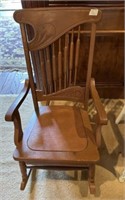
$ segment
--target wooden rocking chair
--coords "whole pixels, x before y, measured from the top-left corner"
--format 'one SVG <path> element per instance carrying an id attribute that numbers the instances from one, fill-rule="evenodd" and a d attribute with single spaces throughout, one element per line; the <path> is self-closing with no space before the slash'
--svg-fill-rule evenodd
<path id="1" fill-rule="evenodd" d="M 88 169 L 88 178 L 90 190 L 90 193 L 95 193 L 95 185 L 94 181 L 95 171 L 95 164 L 100 158 L 98 149 L 101 143 L 101 125 L 107 124 L 107 117 L 98 95 L 95 85 L 95 81 L 91 77 L 94 49 L 96 30 L 96 23 L 101 19 L 101 10 L 84 8 L 61 8 L 40 8 L 17 10 L 14 14 L 14 20 L 20 24 L 24 49 L 29 80 L 26 80 L 24 88 L 9 109 L 5 117 L 6 121 L 13 121 L 15 129 L 14 136 L 14 140 L 16 147 L 14 154 L 14 159 L 19 162 L 20 170 L 22 175 L 21 190 L 25 188 L 30 172 L 34 168 L 61 170 L 84 170 L 84 168 Z M 87 56 L 88 62 L 86 69 L 86 76 L 84 87 L 81 87 L 77 82 L 77 76 L 79 68 L 79 61 L 83 56 L 84 51 L 81 53 L 80 42 L 85 33 L 90 35 L 90 44 Z M 20 115 L 18 110 L 29 92 L 29 88 L 31 90 L 35 111 L 35 113 L 24 132 L 22 129 Z M 91 125 L 87 110 L 88 106 L 88 101 L 91 94 L 97 113 L 97 127 L 95 132 Z M 63 105 L 51 105 L 54 100 L 60 101 L 62 100 L 75 102 L 73 106 Z M 90 31 L 85 31 L 84 26 L 88 24 L 91 28 Z M 38 104 L 38 102 L 46 101 L 46 106 L 42 106 L 42 102 Z M 28 174 L 27 172 L 30 167 L 30 171 Z"/>

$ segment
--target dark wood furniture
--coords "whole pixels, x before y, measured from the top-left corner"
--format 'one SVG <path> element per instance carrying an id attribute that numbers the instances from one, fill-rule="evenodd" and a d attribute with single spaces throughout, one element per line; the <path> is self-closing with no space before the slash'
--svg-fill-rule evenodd
<path id="1" fill-rule="evenodd" d="M 13 121 L 15 129 L 14 134 L 14 140 L 16 147 L 14 154 L 14 159 L 19 162 L 22 177 L 21 190 L 25 188 L 29 175 L 32 169 L 37 168 L 59 170 L 84 170 L 85 167 L 88 171 L 88 179 L 91 193 L 95 193 L 95 186 L 94 182 L 95 174 L 95 165 L 100 157 L 98 149 L 101 144 L 101 126 L 107 124 L 107 119 L 106 114 L 100 100 L 99 96 L 95 87 L 95 82 L 91 75 L 92 70 L 94 49 L 96 30 L 96 24 L 101 18 L 101 10 L 93 10 L 98 13 L 96 15 L 90 14 L 90 9 L 76 8 L 42 8 L 38 9 L 25 9 L 14 12 L 14 19 L 20 24 L 24 48 L 29 78 L 26 82 L 21 94 L 17 98 L 8 111 L 5 118 L 8 121 Z M 83 56 L 80 51 L 81 47 L 81 40 L 85 34 L 81 33 L 87 23 L 91 27 L 90 36 L 89 48 L 85 49 L 87 60 L 86 82 L 84 87 L 76 85 L 79 61 Z M 19 112 L 19 108 L 27 95 L 30 88 L 31 88 L 35 111 L 33 116 L 26 129 L 22 131 L 21 121 Z M 92 128 L 87 110 L 88 106 L 88 101 L 91 94 L 97 113 L 97 118 L 95 130 Z M 53 100 L 61 100 L 72 101 L 73 105 L 50 105 Z M 32 38 L 27 37 L 27 28 L 32 27 Z M 37 63 L 34 65 L 33 57 L 31 57 L 32 51 L 37 58 Z M 47 106 L 41 106 L 37 102 L 46 101 Z M 27 172 L 27 168 L 31 168 L 29 174 Z M 41 86 L 39 85 L 40 81 L 43 82 Z"/>
<path id="2" fill-rule="evenodd" d="M 123 98 L 124 84 L 124 1 L 122 0 L 117 1 L 111 0 L 110 1 L 106 0 L 101 0 L 95 1 L 91 0 L 85 1 L 67 1 L 69 0 L 61 1 L 42 1 L 39 0 L 35 1 L 22 1 L 23 8 L 35 7 L 50 6 L 70 6 L 97 7 L 102 10 L 102 20 L 98 23 L 97 28 L 97 34 L 94 60 L 93 75 L 95 78 L 97 84 L 97 88 L 99 93 L 101 97 L 108 98 Z M 77 82 L 82 85 L 84 85 L 84 81 L 82 63 L 82 59 L 81 61 L 77 78 Z M 84 46 L 87 42 L 84 39 Z"/>

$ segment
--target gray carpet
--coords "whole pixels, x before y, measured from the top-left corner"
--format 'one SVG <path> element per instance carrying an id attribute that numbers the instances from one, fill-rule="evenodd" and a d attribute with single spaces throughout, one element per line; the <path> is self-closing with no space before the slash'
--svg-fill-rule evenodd
<path id="1" fill-rule="evenodd" d="M 62 171 L 54 171 L 40 170 L 34 171 L 29 179 L 26 189 L 23 191 L 19 191 L 19 186 L 21 178 L 17 162 L 13 160 L 12 156 L 14 148 L 13 139 L 13 124 L 8 122 L 4 122 L 4 116 L 8 108 L 13 100 L 14 100 L 15 96 L 0 96 L 0 131 L 1 135 L 0 140 L 0 144 L 2 152 L 0 155 L 0 170 L 1 174 L 0 179 L 0 193 L 3 200 L 79 200 L 90 199 L 117 200 L 121 200 L 125 199 L 125 192 L 124 183 L 119 183 L 119 177 L 123 170 L 124 166 L 124 160 L 122 156 L 118 153 L 123 147 L 123 141 L 124 125 L 122 120 L 117 126 L 114 122 L 116 117 L 122 108 L 123 104 L 122 100 L 107 100 L 103 101 L 108 115 L 109 121 L 108 125 L 103 128 L 102 133 L 103 138 L 102 142 L 101 155 L 101 159 L 96 168 L 96 181 L 97 191 L 96 196 L 90 195 L 88 188 L 88 184 L 86 178 L 86 172 L 81 174 L 80 170 L 78 173 L 69 171 L 64 172 Z M 21 109 L 21 114 L 23 121 L 23 128 L 26 124 L 33 111 L 32 101 L 30 96 L 29 96 Z M 92 110 L 92 106 L 90 106 L 90 110 Z M 93 110 L 92 114 L 95 112 Z"/>
<path id="2" fill-rule="evenodd" d="M 26 65 L 25 61 L 23 48 L 21 36 L 19 24 L 14 21 L 13 16 L 13 11 L 0 11 L 0 36 L 1 34 L 0 41 L 0 70 L 26 70 Z"/>

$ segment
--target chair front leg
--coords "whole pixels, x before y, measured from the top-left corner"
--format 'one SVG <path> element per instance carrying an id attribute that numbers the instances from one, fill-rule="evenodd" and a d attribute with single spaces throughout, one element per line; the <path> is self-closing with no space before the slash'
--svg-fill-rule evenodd
<path id="1" fill-rule="evenodd" d="M 25 163 L 26 162 L 19 162 L 20 169 L 22 176 L 22 180 L 20 188 L 22 190 L 24 190 L 28 179 L 26 166 Z"/>
<path id="2" fill-rule="evenodd" d="M 20 190 L 24 190 L 25 188 L 29 177 L 32 169 L 31 168 L 28 174 L 27 172 L 27 168 L 25 162 L 21 161 L 19 161 L 19 165 L 22 176 L 22 181 L 20 186 Z"/>

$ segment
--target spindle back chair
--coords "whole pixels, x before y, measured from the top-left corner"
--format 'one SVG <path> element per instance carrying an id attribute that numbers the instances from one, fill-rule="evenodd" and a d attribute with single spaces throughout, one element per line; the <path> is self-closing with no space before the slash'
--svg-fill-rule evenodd
<path id="1" fill-rule="evenodd" d="M 101 11 L 97 9 L 79 8 L 36 8 L 32 9 L 27 9 L 19 10 L 14 13 L 14 20 L 20 24 L 24 50 L 29 78 L 29 80 L 26 80 L 24 88 L 22 92 L 10 108 L 6 115 L 6 121 L 14 121 L 15 131 L 15 141 L 16 149 L 14 153 L 14 159 L 19 161 L 22 177 L 21 189 L 24 189 L 28 179 L 27 168 L 34 169 L 32 168 L 59 169 L 78 169 L 76 170 L 87 168 L 89 172 L 88 178 L 90 187 L 90 192 L 95 193 L 94 175 L 95 169 L 95 164 L 99 159 L 99 155 L 98 148 L 101 143 L 100 141 L 101 137 L 100 130 L 102 125 L 107 123 L 107 118 L 96 89 L 94 79 L 91 78 L 94 50 L 96 31 L 96 24 L 101 18 Z M 79 86 L 77 82 L 77 73 L 79 69 L 79 61 L 82 57 L 84 53 L 80 51 L 80 41 L 84 33 L 89 35 L 88 31 L 84 31 L 84 25 L 89 24 L 91 28 L 90 30 L 90 42 L 89 49 L 87 54 L 88 58 L 88 63 L 86 73 L 86 80 L 85 87 Z M 27 95 L 30 88 L 32 93 L 35 113 L 29 124 L 28 128 L 22 131 L 20 116 L 18 109 Z M 93 99 L 98 115 L 96 134 L 93 131 L 87 111 L 90 94 Z M 62 100 L 82 103 L 81 108 L 78 103 L 73 106 L 59 105 L 54 106 L 50 103 L 55 100 Z M 38 102 L 42 101 L 46 101 L 46 106 L 39 106 Z"/>

